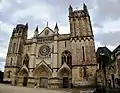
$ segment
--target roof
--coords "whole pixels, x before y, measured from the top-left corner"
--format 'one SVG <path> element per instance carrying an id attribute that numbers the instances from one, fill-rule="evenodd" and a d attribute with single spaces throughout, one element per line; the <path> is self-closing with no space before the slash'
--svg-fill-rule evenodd
<path id="1" fill-rule="evenodd" d="M 102 61 L 106 66 L 111 63 L 111 55 L 112 55 L 112 52 L 107 47 L 98 47 L 97 52 L 96 52 L 97 61 L 98 61 L 98 63 Z M 105 56 L 102 57 L 102 60 L 100 55 L 101 53 L 104 53 Z M 105 57 L 106 56 L 106 57 Z"/>
<path id="2" fill-rule="evenodd" d="M 98 47 L 96 54 L 104 53 L 106 56 L 111 57 L 112 52 L 106 47 Z"/>
<path id="3" fill-rule="evenodd" d="M 119 50 L 120 52 L 120 45 L 118 45 L 113 51 L 114 56 Z"/>
<path id="4" fill-rule="evenodd" d="M 17 24 L 16 28 L 17 27 L 24 27 L 26 25 L 21 24 Z"/>

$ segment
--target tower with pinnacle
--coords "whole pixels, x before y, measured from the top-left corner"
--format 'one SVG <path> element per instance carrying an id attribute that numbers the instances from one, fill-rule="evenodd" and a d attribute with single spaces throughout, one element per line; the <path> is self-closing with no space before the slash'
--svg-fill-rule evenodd
<path id="1" fill-rule="evenodd" d="M 12 35 L 10 39 L 8 50 L 6 58 L 6 61 L 4 75 L 4 81 L 9 81 L 13 84 L 15 84 L 17 80 L 17 76 L 18 72 L 22 65 L 22 55 L 24 51 L 24 44 L 27 38 L 27 36 L 28 24 L 24 25 L 22 24 L 18 24 L 13 30 Z"/>
<path id="2" fill-rule="evenodd" d="M 83 10 L 73 10 L 72 6 L 70 4 L 69 9 L 69 15 L 70 31 L 70 37 L 72 52 L 72 82 L 75 87 L 77 85 L 82 86 L 86 86 L 95 84 L 95 80 L 96 76 L 95 77 L 97 66 L 96 61 L 95 52 L 94 37 L 92 28 L 89 14 L 87 8 L 87 7 L 84 3 L 83 5 Z"/>

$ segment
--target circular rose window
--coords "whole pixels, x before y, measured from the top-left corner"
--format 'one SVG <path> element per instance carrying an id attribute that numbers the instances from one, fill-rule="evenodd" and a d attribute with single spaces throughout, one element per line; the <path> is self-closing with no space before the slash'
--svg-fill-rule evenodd
<path id="1" fill-rule="evenodd" d="M 49 34 L 49 30 L 45 30 L 44 34 L 45 32 L 45 35 L 47 35 Z"/>
<path id="2" fill-rule="evenodd" d="M 44 45 L 42 46 L 41 46 L 39 51 L 40 55 L 45 56 L 47 56 L 50 52 L 50 47 L 48 45 Z"/>

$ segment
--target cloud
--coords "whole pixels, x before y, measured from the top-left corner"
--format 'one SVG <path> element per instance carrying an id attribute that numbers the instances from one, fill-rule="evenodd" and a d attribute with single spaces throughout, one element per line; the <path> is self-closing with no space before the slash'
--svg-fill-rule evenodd
<path id="1" fill-rule="evenodd" d="M 109 20 L 111 19 L 107 20 L 108 21 L 104 22 L 104 32 L 106 33 L 111 32 L 115 32 L 118 31 L 116 32 L 120 31 L 120 24 L 119 26 L 120 22 L 120 19 L 116 20 Z"/>
<path id="2" fill-rule="evenodd" d="M 120 6 L 120 0 L 97 0 L 98 10 L 98 15 L 99 13 L 101 17 L 99 18 L 101 19 L 105 20 L 103 19 L 109 19 L 110 18 L 114 20 L 116 20 L 120 18 L 120 12 L 118 12 L 120 8 L 119 4 Z"/>
<path id="3" fill-rule="evenodd" d="M 0 51 L 1 49 L 0 53 L 0 57 L 5 58 L 7 54 L 7 48 L 3 47 L 0 47 Z"/>
<path id="4" fill-rule="evenodd" d="M 0 62 L 4 62 L 5 60 L 5 58 L 1 57 L 0 58 Z"/>
<path id="5" fill-rule="evenodd" d="M 11 6 L 10 0 L 0 0 L 0 12 L 1 12 L 5 11 L 3 12 L 7 11 L 7 8 L 8 10 Z"/>
<path id="6" fill-rule="evenodd" d="M 100 33 L 103 32 L 111 31 L 112 29 L 112 32 L 114 28 L 114 31 L 119 31 L 118 29 L 119 25 L 118 27 L 119 24 L 117 23 L 120 23 L 120 12 L 118 12 L 120 8 L 119 4 L 120 6 L 120 0 L 96 0 L 94 4 L 93 14 L 92 16 L 93 20 L 92 20 L 94 24 L 93 26 L 96 26 L 96 24 L 98 28 L 104 27 L 103 28 L 100 32 Z"/>
<path id="7" fill-rule="evenodd" d="M 50 19 L 52 12 L 51 6 L 50 8 L 47 4 L 48 7 L 44 6 L 46 4 L 37 4 L 34 6 L 29 7 L 26 9 L 17 11 L 13 14 L 12 18 L 16 19 L 13 21 L 18 21 L 22 18 L 25 18 L 30 16 L 34 18 L 33 19 L 37 20 L 41 20 L 45 21 L 46 18 L 46 20 L 50 20 Z M 48 12 L 49 11 L 51 12 Z"/>
<path id="8" fill-rule="evenodd" d="M 11 34 L 14 26 L 6 22 L 0 21 L 0 32 L 4 33 Z"/>
<path id="9" fill-rule="evenodd" d="M 94 23 L 93 26 L 99 28 L 103 28 L 104 26 L 103 25 L 98 23 Z"/>
<path id="10" fill-rule="evenodd" d="M 54 21 L 51 19 L 55 19 L 58 15 L 57 16 L 58 12 L 62 15 L 60 12 L 60 10 L 63 10 L 61 9 L 60 8 L 56 6 L 56 7 L 49 4 L 48 2 L 36 0 L 29 0 L 31 1 L 25 0 L 26 1 L 23 5 L 22 3 L 22 6 L 26 3 L 25 7 L 21 9 L 19 9 L 13 13 L 12 18 L 13 18 L 15 19 L 13 21 L 17 22 L 24 18 L 24 19 L 30 17 L 36 21 L 39 20 L 40 22 L 43 21 L 43 22 L 46 21 L 51 21 L 49 22 Z"/>
<path id="11" fill-rule="evenodd" d="M 2 31 L 0 31 L 0 37 L 1 43 L 4 43 L 5 40 L 6 42 L 9 38 L 8 39 L 9 35 L 7 32 L 6 30 L 6 32 Z"/>
<path id="12" fill-rule="evenodd" d="M 96 41 L 98 41 L 103 45 L 116 46 L 120 44 L 120 38 L 119 40 L 120 35 L 120 31 L 114 31 L 116 32 L 103 33 L 96 35 Z"/>
<path id="13" fill-rule="evenodd" d="M 100 43 L 102 42 L 96 41 L 95 42 L 95 49 L 97 52 L 98 47 L 106 47 L 111 51 L 113 51 L 116 47 L 116 45 L 105 45 Z"/>
<path id="14" fill-rule="evenodd" d="M 2 40 L 0 40 L 0 48 L 7 48 L 6 42 Z"/>

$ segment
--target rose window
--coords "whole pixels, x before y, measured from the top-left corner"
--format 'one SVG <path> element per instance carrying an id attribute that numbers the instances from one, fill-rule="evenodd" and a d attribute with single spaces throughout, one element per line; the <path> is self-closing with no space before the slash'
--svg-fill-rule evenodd
<path id="1" fill-rule="evenodd" d="M 39 52 L 41 56 L 47 56 L 50 52 L 50 47 L 47 45 L 43 45 L 42 47 L 41 45 Z"/>

